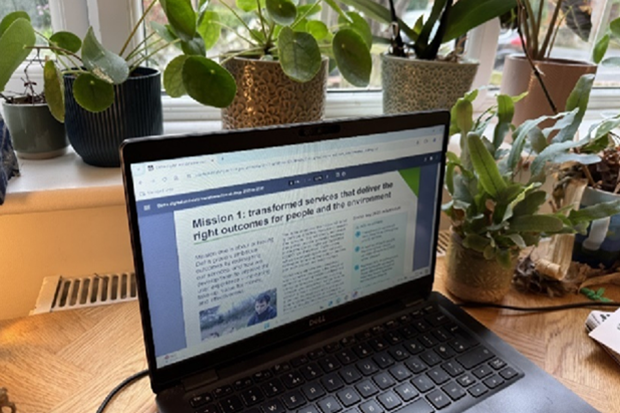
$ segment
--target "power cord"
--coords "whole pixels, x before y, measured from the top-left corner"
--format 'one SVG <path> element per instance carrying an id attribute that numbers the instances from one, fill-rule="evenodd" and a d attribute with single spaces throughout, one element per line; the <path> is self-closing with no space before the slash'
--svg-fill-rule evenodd
<path id="1" fill-rule="evenodd" d="M 115 395 L 125 387 L 137 380 L 144 377 L 148 374 L 148 370 L 143 370 L 129 377 L 124 380 L 118 385 L 108 394 L 99 407 L 96 413 L 101 413 L 104 411 L 108 404 Z"/>
<path id="2" fill-rule="evenodd" d="M 620 307 L 620 302 L 610 301 L 612 302 L 582 302 L 553 306 L 527 307 L 523 307 L 499 304 L 492 303 L 470 302 L 464 302 L 456 305 L 460 307 L 481 308 L 496 308 L 527 312 L 545 312 L 558 311 L 578 308 L 599 307 Z"/>

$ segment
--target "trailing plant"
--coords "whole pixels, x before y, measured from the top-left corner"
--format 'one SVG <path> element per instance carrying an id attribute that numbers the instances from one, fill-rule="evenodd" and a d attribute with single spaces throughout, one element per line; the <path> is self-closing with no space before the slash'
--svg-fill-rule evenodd
<path id="1" fill-rule="evenodd" d="M 108 108 L 114 102 L 114 86 L 124 83 L 138 67 L 144 64 L 157 52 L 170 44 L 178 44 L 184 53 L 183 64 L 178 71 L 180 75 L 177 80 L 190 96 L 202 104 L 219 107 L 226 107 L 234 97 L 236 89 L 233 77 L 216 62 L 206 57 L 202 32 L 199 26 L 200 16 L 186 0 L 159 0 L 169 23 L 167 29 L 174 37 L 167 36 L 149 35 L 132 50 L 129 46 L 144 20 L 158 0 L 153 0 L 146 8 L 127 39 L 121 51 L 117 54 L 105 48 L 96 37 L 91 26 L 83 39 L 70 32 L 63 31 L 47 36 L 34 30 L 26 12 L 18 11 L 5 16 L 0 23 L 0 93 L 13 73 L 34 49 L 38 54 L 44 50 L 50 51 L 53 57 L 44 61 L 44 94 L 51 112 L 59 120 L 64 121 L 64 76 L 75 76 L 73 95 L 78 104 L 88 111 L 99 112 Z M 37 35 L 43 43 L 35 43 Z M 212 92 L 215 87 L 218 93 Z"/>
<path id="2" fill-rule="evenodd" d="M 483 253 L 486 259 L 494 259 L 507 266 L 521 249 L 537 244 L 541 238 L 553 234 L 585 232 L 590 221 L 620 213 L 620 200 L 575 210 L 569 205 L 548 213 L 541 212 L 541 207 L 550 200 L 550 195 L 540 188 L 555 166 L 569 162 L 585 165 L 598 162 L 601 158 L 587 149 L 598 145 L 604 129 L 612 126 L 609 122 L 594 129 L 583 139 L 574 142 L 575 133 L 582 122 L 593 80 L 593 75 L 585 75 L 577 84 L 567 103 L 567 111 L 554 116 L 546 116 L 526 121 L 516 128 L 511 123 L 514 112 L 514 103 L 521 98 L 498 95 L 496 104 L 474 119 L 472 103 L 478 91 L 471 92 L 459 100 L 452 109 L 451 134 L 460 134 L 460 155 L 448 152 L 445 185 L 452 198 L 442 209 L 451 218 L 453 230 L 462 238 L 464 247 Z M 538 126 L 545 120 L 553 120 L 553 126 L 542 129 Z M 492 119 L 497 119 L 491 135 L 485 136 Z M 510 131 L 512 135 L 512 145 L 503 144 Z"/>
<path id="3" fill-rule="evenodd" d="M 202 1 L 198 23 L 198 27 L 205 32 L 204 47 L 208 50 L 214 46 L 221 36 L 222 28 L 229 30 L 248 46 L 242 50 L 228 50 L 222 56 L 222 62 L 237 56 L 256 59 L 278 61 L 284 73 L 290 78 L 299 82 L 306 82 L 314 78 L 321 68 L 321 62 L 324 56 L 331 58 L 344 78 L 355 86 L 366 86 L 369 82 L 372 64 L 370 53 L 372 38 L 369 25 L 357 12 L 344 12 L 334 0 L 317 0 L 308 4 L 299 5 L 291 0 L 238 0 L 232 5 L 226 1 L 222 0 L 217 2 Z M 182 85 L 178 81 L 182 67 L 188 56 L 179 56 L 173 60 L 164 73 L 164 86 L 169 95 L 178 96 L 184 93 Z M 329 27 L 323 22 L 315 18 L 321 10 L 323 2 L 329 5 L 338 15 L 338 24 L 334 27 Z M 156 24 L 152 26 L 161 36 L 176 40 L 175 30 Z M 227 27 L 222 16 L 222 9 L 232 15 L 239 25 L 239 30 Z M 212 93 L 218 93 L 218 85 L 214 84 Z"/>
<path id="4" fill-rule="evenodd" d="M 436 0 L 427 19 L 420 17 L 411 27 L 402 21 L 396 14 L 391 0 L 389 9 L 377 3 L 373 0 L 342 0 L 342 2 L 362 12 L 368 17 L 377 21 L 391 26 L 391 40 L 376 39 L 384 43 L 389 42 L 392 46 L 389 54 L 400 56 L 411 56 L 419 59 L 430 60 L 435 60 L 439 58 L 439 49 L 442 44 L 459 39 L 466 35 L 468 31 L 488 21 L 503 15 L 516 7 L 516 0 Z M 411 42 L 405 44 L 401 39 L 400 32 L 405 34 Z M 456 60 L 457 53 L 448 54 L 448 59 Z"/>

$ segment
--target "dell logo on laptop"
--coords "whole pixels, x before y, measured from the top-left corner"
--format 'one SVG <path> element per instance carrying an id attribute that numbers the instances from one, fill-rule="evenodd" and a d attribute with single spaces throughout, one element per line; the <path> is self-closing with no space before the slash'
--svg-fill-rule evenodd
<path id="1" fill-rule="evenodd" d="M 325 316 L 320 316 L 309 320 L 309 326 L 312 327 L 323 323 L 326 321 Z"/>

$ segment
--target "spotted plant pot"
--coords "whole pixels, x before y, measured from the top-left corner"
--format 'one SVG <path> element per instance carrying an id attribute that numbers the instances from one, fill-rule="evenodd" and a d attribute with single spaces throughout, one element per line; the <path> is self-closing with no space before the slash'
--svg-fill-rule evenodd
<path id="1" fill-rule="evenodd" d="M 231 105 L 222 110 L 222 125 L 224 129 L 234 129 L 281 124 L 309 122 L 321 120 L 324 114 L 328 61 L 327 57 L 322 60 L 321 68 L 316 76 L 308 82 L 302 83 L 293 80 L 286 76 L 278 62 L 260 60 L 244 58 L 233 58 L 223 65 L 234 76 L 237 87 L 237 93 Z"/>
<path id="2" fill-rule="evenodd" d="M 384 113 L 400 113 L 439 109 L 449 109 L 470 89 L 477 71 L 478 62 L 462 62 L 458 63 L 437 61 L 431 61 L 391 56 L 383 54 L 381 58 L 382 65 L 383 109 Z"/>

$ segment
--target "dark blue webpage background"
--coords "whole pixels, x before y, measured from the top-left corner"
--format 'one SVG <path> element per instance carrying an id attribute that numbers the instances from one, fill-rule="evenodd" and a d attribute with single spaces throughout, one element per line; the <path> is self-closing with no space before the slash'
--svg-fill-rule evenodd
<path id="1" fill-rule="evenodd" d="M 392 171 L 421 167 L 418 210 L 415 230 L 414 271 L 430 265 L 432 244 L 435 227 L 436 199 L 439 186 L 438 182 L 440 161 L 442 154 L 438 152 L 424 155 L 353 167 L 330 170 L 211 190 L 138 202 L 137 207 L 144 268 L 146 280 L 155 353 L 159 357 L 186 348 L 185 330 L 175 226 L 174 228 L 174 211 L 280 192 L 341 181 L 345 181 Z M 263 186 L 263 191 L 243 195 L 243 188 L 253 188 Z M 183 200 L 208 198 L 211 194 L 214 198 L 183 204 Z M 240 195 L 217 196 L 223 194 L 234 194 L 238 190 Z M 336 178 L 336 171 L 341 172 L 340 177 Z M 346 177 L 341 177 L 344 170 Z"/>

